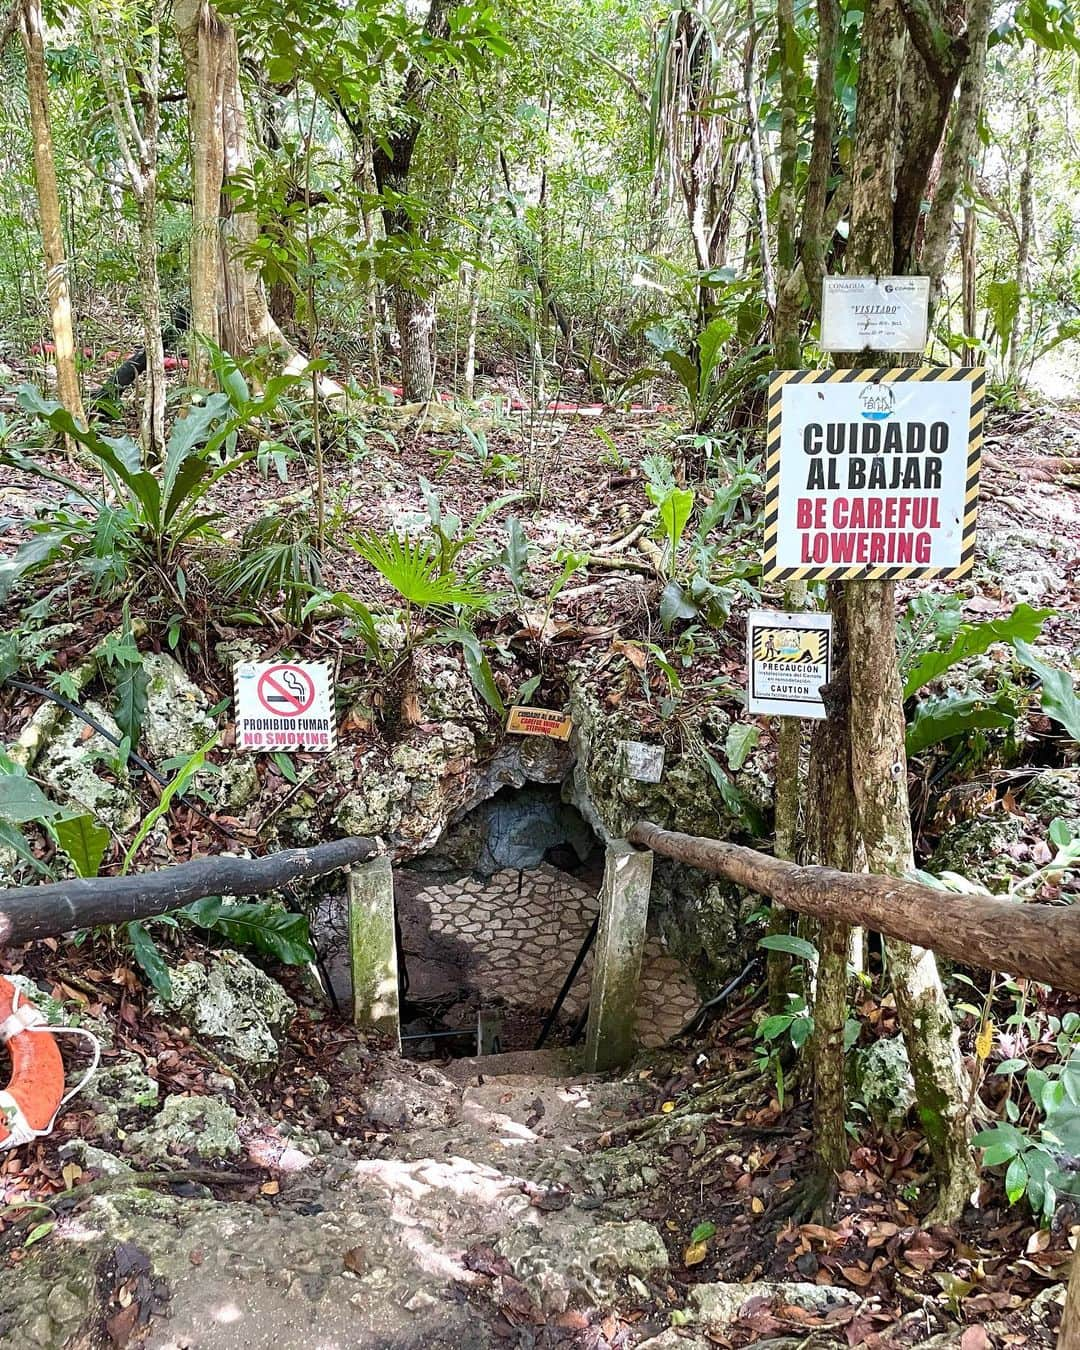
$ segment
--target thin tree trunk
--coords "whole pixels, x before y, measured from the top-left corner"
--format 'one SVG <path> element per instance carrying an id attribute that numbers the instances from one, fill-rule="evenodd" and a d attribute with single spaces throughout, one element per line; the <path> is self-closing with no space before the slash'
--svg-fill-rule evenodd
<path id="1" fill-rule="evenodd" d="M 970 367 L 976 366 L 975 342 L 977 338 L 977 214 L 973 206 L 967 205 L 964 210 L 964 220 L 961 239 L 962 294 L 962 321 L 964 337 L 969 341 L 965 344 L 963 365 Z"/>
<path id="2" fill-rule="evenodd" d="M 23 0 L 21 26 L 26 63 L 29 107 L 33 146 L 34 172 L 46 273 L 46 288 L 49 301 L 58 397 L 64 407 L 78 423 L 85 423 L 76 362 L 71 301 L 49 111 L 48 87 L 44 43 L 44 22 L 40 0 Z"/>
<path id="3" fill-rule="evenodd" d="M 970 188 L 974 177 L 975 159 L 979 151 L 978 131 L 985 86 L 986 56 L 989 28 L 993 11 L 993 0 L 971 0 L 968 15 L 967 37 L 969 54 L 960 78 L 959 90 L 952 116 L 952 123 L 941 160 L 941 170 L 927 219 L 921 258 L 921 269 L 929 276 L 931 313 L 939 301 L 951 243 L 956 203 L 965 188 Z"/>
<path id="4" fill-rule="evenodd" d="M 754 22 L 753 5 L 750 0 L 748 11 L 750 29 L 743 66 L 743 97 L 748 122 L 754 198 L 757 212 L 760 238 L 761 263 L 766 303 L 770 312 L 775 312 L 777 297 L 777 285 L 772 256 L 768 220 L 768 207 L 756 78 L 756 27 Z M 787 0 L 783 0 L 777 11 L 786 17 Z M 791 147 L 782 144 L 781 152 L 782 158 Z M 782 69 L 787 70 L 789 65 L 785 60 Z M 789 104 L 785 98 L 785 109 Z"/>
<path id="5" fill-rule="evenodd" d="M 1020 343 L 1024 313 L 1030 287 L 1030 257 L 1035 234 L 1033 183 L 1040 128 L 1040 66 L 1038 48 L 1033 48 L 1031 62 L 1031 75 L 1026 92 L 1026 128 L 1024 157 L 1019 186 L 1020 232 L 1017 251 L 1015 276 L 1018 290 L 1018 301 L 1011 329 L 1008 363 L 1008 378 L 1011 383 L 1017 382 L 1021 374 Z"/>
<path id="6" fill-rule="evenodd" d="M 166 396 L 160 289 L 157 261 L 156 215 L 157 139 L 159 126 L 160 30 L 163 8 L 162 0 L 155 0 L 146 35 L 149 44 L 144 68 L 139 71 L 142 116 L 141 126 L 129 88 L 126 58 L 117 54 L 123 50 L 124 39 L 111 18 L 92 7 L 89 11 L 91 31 L 119 150 L 131 191 L 137 202 L 139 225 L 138 272 L 145 352 L 145 385 L 141 437 L 144 456 L 159 460 L 165 448 L 164 420 Z M 103 19 L 110 24 L 107 33 L 102 26 Z"/>
<path id="7" fill-rule="evenodd" d="M 206 0 L 174 0 L 173 22 L 184 62 L 192 156 L 192 238 L 190 246 L 193 349 L 191 355 L 191 382 L 207 387 L 213 379 L 208 341 L 236 357 L 250 356 L 262 349 L 273 353 L 287 373 L 301 373 L 307 361 L 286 338 L 270 314 L 261 278 L 251 267 L 247 254 L 258 239 L 258 222 L 253 212 L 236 209 L 227 192 L 231 180 L 249 175 L 251 163 L 245 103 L 240 82 L 236 35 Z M 342 396 L 342 388 L 324 375 L 318 377 L 318 388 L 324 399 Z"/>
<path id="8" fill-rule="evenodd" d="M 926 180 L 940 134 L 941 101 L 960 74 L 955 51 L 949 45 L 939 50 L 920 26 L 923 11 L 904 0 L 868 0 L 862 28 L 852 182 L 852 213 L 847 262 L 852 274 L 884 275 L 908 256 Z M 842 596 L 833 588 L 834 625 L 843 629 L 847 642 L 846 685 L 816 741 L 818 772 L 834 781 L 845 775 L 854 833 L 853 865 L 878 873 L 903 873 L 913 866 L 902 701 L 896 645 L 894 582 L 857 581 L 845 583 Z M 931 953 L 888 942 L 889 966 L 918 1102 L 939 1183 L 938 1218 L 957 1218 L 978 1177 L 969 1143 L 968 1094 L 956 1030 Z M 909 35 L 936 95 L 923 106 L 921 120 L 910 95 L 901 100 L 902 54 Z M 839 361 L 843 365 L 884 363 L 886 358 L 864 354 Z M 930 67 L 936 51 L 941 64 Z"/>
<path id="9" fill-rule="evenodd" d="M 1080 1350 L 1080 1247 L 1073 1257 L 1062 1319 L 1057 1344 L 1057 1350 Z"/>

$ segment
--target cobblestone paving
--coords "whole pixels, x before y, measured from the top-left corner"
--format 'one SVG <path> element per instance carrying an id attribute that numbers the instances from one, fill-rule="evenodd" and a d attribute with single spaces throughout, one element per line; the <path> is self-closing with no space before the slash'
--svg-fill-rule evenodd
<path id="1" fill-rule="evenodd" d="M 426 952 L 454 953 L 453 964 L 471 987 L 486 997 L 521 1006 L 547 1008 L 554 1000 L 600 904 L 596 891 L 568 874 L 546 865 L 526 871 L 504 870 L 487 879 L 398 873 L 396 879 L 404 949 L 420 958 L 410 962 L 411 997 L 425 993 L 416 983 L 425 978 L 420 967 Z M 678 1031 L 701 1002 L 690 978 L 675 959 L 664 952 L 658 935 L 649 933 L 644 957 L 638 1013 L 638 1037 L 645 1046 L 656 1046 Z M 572 1021 L 587 1003 L 592 967 L 591 951 L 563 1008 Z M 427 992 L 435 993 L 439 977 Z M 444 983 L 454 975 L 444 971 Z"/>

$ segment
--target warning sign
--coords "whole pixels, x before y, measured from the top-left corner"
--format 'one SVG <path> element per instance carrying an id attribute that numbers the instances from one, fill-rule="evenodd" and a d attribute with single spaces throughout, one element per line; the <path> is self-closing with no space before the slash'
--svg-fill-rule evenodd
<path id="1" fill-rule="evenodd" d="M 874 579 L 961 576 L 971 568 L 974 554 L 983 418 L 985 372 L 981 369 L 921 367 L 893 369 L 788 371 L 775 374 L 770 385 L 765 526 L 764 575 L 772 579 Z"/>
<path id="2" fill-rule="evenodd" d="M 749 712 L 817 719 L 822 719 L 827 715 L 819 690 L 830 679 L 832 619 L 830 614 L 794 613 L 779 611 L 751 611 L 748 616 L 748 643 L 747 664 L 749 676 L 748 705 Z"/>
<path id="3" fill-rule="evenodd" d="M 516 705 L 509 710 L 507 731 L 514 734 L 545 737 L 562 741 L 568 740 L 572 729 L 572 720 L 569 715 L 560 712 Z"/>
<path id="4" fill-rule="evenodd" d="M 275 662 L 239 662 L 234 672 L 237 748 L 261 751 L 286 750 L 333 751 L 335 744 L 335 726 L 329 667 L 326 663 Z"/>

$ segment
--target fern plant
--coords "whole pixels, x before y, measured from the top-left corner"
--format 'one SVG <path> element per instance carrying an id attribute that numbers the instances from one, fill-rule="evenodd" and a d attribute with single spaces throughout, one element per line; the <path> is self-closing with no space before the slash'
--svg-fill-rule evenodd
<path id="1" fill-rule="evenodd" d="M 265 517 L 248 526 L 243 533 L 236 556 L 227 560 L 216 573 L 223 595 L 256 605 L 270 597 L 281 596 L 286 621 L 294 627 L 301 627 L 306 601 L 322 585 L 322 556 L 318 547 L 313 523 L 298 514 Z"/>

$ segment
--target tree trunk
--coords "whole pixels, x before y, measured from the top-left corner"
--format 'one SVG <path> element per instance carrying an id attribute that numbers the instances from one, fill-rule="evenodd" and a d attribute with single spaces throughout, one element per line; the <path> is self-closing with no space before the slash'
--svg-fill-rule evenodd
<path id="1" fill-rule="evenodd" d="M 125 38 L 112 16 L 93 7 L 89 11 L 91 32 L 122 163 L 138 208 L 139 242 L 137 261 L 145 356 L 145 383 L 141 438 L 144 456 L 158 461 L 165 450 L 164 420 L 166 396 L 160 289 L 157 261 L 156 220 L 160 61 L 160 30 L 163 0 L 155 0 L 146 33 L 135 38 L 134 51 L 139 54 L 142 35 L 148 42 L 144 65 L 136 71 L 141 94 L 141 124 L 130 92 Z"/>
<path id="2" fill-rule="evenodd" d="M 968 341 L 965 345 L 962 364 L 970 368 L 976 365 L 975 341 L 977 336 L 977 214 L 972 204 L 965 205 L 961 242 L 962 300 L 962 316 L 963 334 Z"/>
<path id="3" fill-rule="evenodd" d="M 1068 1282 L 1065 1305 L 1057 1343 L 1057 1350 L 1080 1350 L 1080 1247 L 1072 1259 L 1070 1278 Z"/>
<path id="4" fill-rule="evenodd" d="M 1036 162 L 1040 127 L 1040 66 L 1038 48 L 1032 47 L 1031 74 L 1026 93 L 1026 115 L 1024 160 L 1019 185 L 1020 231 L 1017 250 L 1015 277 L 1018 291 L 1017 306 L 1011 329 L 1007 373 L 1010 383 L 1017 383 L 1021 375 L 1020 342 L 1025 307 L 1030 287 L 1030 257 L 1035 234 L 1033 190 L 1034 168 Z"/>
<path id="5" fill-rule="evenodd" d="M 836 1172 L 846 1166 L 848 1155 L 843 1034 L 847 1014 L 848 966 L 851 932 L 849 924 L 832 916 L 824 916 L 817 927 L 818 958 L 814 984 L 814 1032 L 811 1043 L 814 1101 L 815 1149 L 818 1170 L 817 1185 L 827 1212 L 836 1195 Z M 806 799 L 806 855 L 818 864 L 853 873 L 862 863 L 856 855 L 849 727 L 845 716 L 848 649 L 845 595 L 840 586 L 829 587 L 833 619 L 833 678 L 824 695 L 830 716 L 814 724 L 810 747 L 810 765 Z"/>
<path id="6" fill-rule="evenodd" d="M 969 54 L 960 79 L 960 86 L 952 116 L 952 123 L 942 157 L 941 168 L 926 224 L 921 260 L 922 269 L 930 278 L 931 314 L 939 302 L 951 245 L 956 203 L 962 192 L 970 188 L 974 177 L 974 161 L 979 152 L 978 130 L 984 93 L 988 34 L 993 10 L 992 0 L 970 0 L 967 35 Z M 973 208 L 966 207 L 965 224 L 969 213 L 973 215 Z"/>
<path id="7" fill-rule="evenodd" d="M 921 202 L 952 89 L 961 70 L 953 47 L 937 48 L 921 27 L 926 12 L 904 0 L 868 0 L 862 27 L 852 179 L 852 208 L 847 263 L 852 274 L 886 275 L 910 255 Z M 855 581 L 833 590 L 834 625 L 843 629 L 847 642 L 846 681 L 811 749 L 832 792 L 849 802 L 854 833 L 853 866 L 880 873 L 902 873 L 913 867 L 902 700 L 895 635 L 895 595 L 893 582 Z M 978 1177 L 968 1140 L 967 1087 L 955 1028 L 931 954 L 889 943 L 889 966 L 921 1113 L 939 1182 L 938 1218 L 957 1218 Z M 888 357 L 865 353 L 838 361 L 844 366 L 886 364 Z M 911 84 L 913 61 L 922 74 L 923 103 L 917 105 Z M 905 63 L 902 56 L 907 38 L 916 49 Z M 829 843 L 818 835 L 818 857 Z"/>
<path id="8" fill-rule="evenodd" d="M 434 301 L 396 282 L 393 288 L 394 312 L 399 335 L 403 401 L 407 403 L 426 402 L 432 397 L 434 385 L 434 354 L 433 350 L 435 319 Z"/>
<path id="9" fill-rule="evenodd" d="M 307 361 L 289 342 L 271 316 L 261 279 L 251 266 L 248 254 L 258 238 L 258 223 L 253 211 L 237 210 L 227 191 L 232 180 L 248 176 L 251 166 L 246 109 L 239 76 L 239 60 L 235 34 L 206 0 L 175 0 L 173 22 L 184 62 L 192 156 L 191 324 L 191 381 L 206 388 L 213 379 L 208 341 L 236 357 L 250 356 L 262 349 L 272 351 L 288 373 L 301 373 Z M 321 375 L 317 384 L 322 397 L 337 397 L 343 392 L 336 383 Z"/>
<path id="10" fill-rule="evenodd" d="M 46 272 L 46 287 L 50 310 L 59 401 L 77 422 L 85 423 L 77 370 L 67 260 L 64 248 L 62 222 L 49 113 L 48 87 L 44 45 L 44 23 L 40 0 L 23 0 L 21 28 L 26 62 L 29 109 L 33 144 L 34 172 Z"/>

